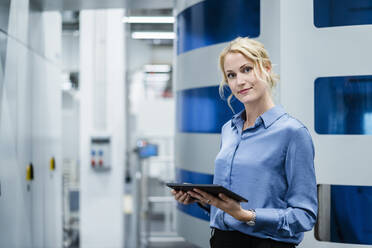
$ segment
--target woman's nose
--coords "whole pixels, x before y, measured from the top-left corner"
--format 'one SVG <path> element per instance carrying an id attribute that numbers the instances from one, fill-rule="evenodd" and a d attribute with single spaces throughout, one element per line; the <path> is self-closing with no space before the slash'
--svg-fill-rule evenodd
<path id="1" fill-rule="evenodd" d="M 238 85 L 243 84 L 247 83 L 246 82 L 246 80 L 243 75 L 241 75 L 237 74 L 237 83 Z"/>

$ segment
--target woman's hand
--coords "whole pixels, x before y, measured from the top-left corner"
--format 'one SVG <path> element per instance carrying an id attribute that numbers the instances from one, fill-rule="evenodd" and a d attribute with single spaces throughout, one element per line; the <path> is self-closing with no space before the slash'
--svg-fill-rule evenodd
<path id="1" fill-rule="evenodd" d="M 177 191 L 173 189 L 172 188 L 171 192 L 175 199 L 176 200 L 180 203 L 183 204 L 191 204 L 197 202 L 197 200 L 191 197 L 190 194 L 187 193 L 182 191 Z"/>
<path id="2" fill-rule="evenodd" d="M 251 212 L 247 210 L 245 210 L 241 207 L 240 203 L 228 197 L 223 194 L 219 194 L 219 197 L 215 197 L 201 190 L 195 188 L 193 191 L 188 191 L 188 194 L 197 199 L 202 203 L 209 204 L 214 206 L 222 210 L 238 220 L 246 222 L 252 220 L 253 216 Z"/>

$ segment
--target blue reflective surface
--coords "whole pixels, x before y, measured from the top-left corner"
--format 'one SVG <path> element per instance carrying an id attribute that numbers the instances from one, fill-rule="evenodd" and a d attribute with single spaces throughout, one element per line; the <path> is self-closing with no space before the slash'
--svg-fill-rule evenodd
<path id="1" fill-rule="evenodd" d="M 154 144 L 148 144 L 144 146 L 139 148 L 139 157 L 142 158 L 148 158 L 154 156 L 158 156 L 158 145 Z"/>
<path id="2" fill-rule="evenodd" d="M 334 242 L 361 244 L 372 244 L 372 186 L 355 186 L 331 185 L 331 241 Z"/>
<path id="3" fill-rule="evenodd" d="M 315 131 L 320 134 L 372 134 L 372 75 L 367 76 L 354 76 L 317 78 L 314 85 L 315 89 L 314 95 L 315 111 Z"/>
<path id="4" fill-rule="evenodd" d="M 179 183 L 183 183 L 206 184 L 212 184 L 213 182 L 213 175 L 181 169 L 177 167 L 176 172 L 176 182 Z M 178 209 L 187 214 L 194 217 L 207 221 L 211 220 L 210 219 L 209 215 L 201 208 L 195 203 L 196 204 L 185 205 L 181 204 L 177 204 Z"/>
<path id="5" fill-rule="evenodd" d="M 314 25 L 319 28 L 324 27 L 355 25 L 372 24 L 372 0 L 314 0 Z"/>
<path id="6" fill-rule="evenodd" d="M 186 52 L 190 50 L 218 43 L 229 41 L 239 36 L 248 36 L 252 38 L 259 36 L 260 32 L 260 0 L 205 0 L 190 7 L 181 12 L 177 17 L 177 52 L 178 54 Z"/>
<path id="7" fill-rule="evenodd" d="M 177 117 L 176 122 L 177 128 L 179 132 L 206 133 L 220 133 L 223 124 L 230 120 L 233 115 L 233 113 L 228 106 L 226 101 L 222 100 L 219 94 L 218 86 L 212 86 L 210 87 L 204 87 L 184 90 L 177 92 L 176 109 L 176 115 Z M 236 113 L 243 109 L 243 105 L 238 100 L 234 99 L 231 102 Z M 225 96 L 229 96 L 230 92 L 226 92 Z"/>

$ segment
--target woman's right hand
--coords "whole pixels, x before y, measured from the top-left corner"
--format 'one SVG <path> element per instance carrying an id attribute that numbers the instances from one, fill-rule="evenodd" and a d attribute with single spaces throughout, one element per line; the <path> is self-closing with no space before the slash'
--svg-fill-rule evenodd
<path id="1" fill-rule="evenodd" d="M 177 201 L 182 204 L 191 204 L 197 202 L 197 199 L 191 197 L 188 193 L 181 191 L 177 191 L 173 189 L 172 188 L 171 192 L 175 199 Z"/>

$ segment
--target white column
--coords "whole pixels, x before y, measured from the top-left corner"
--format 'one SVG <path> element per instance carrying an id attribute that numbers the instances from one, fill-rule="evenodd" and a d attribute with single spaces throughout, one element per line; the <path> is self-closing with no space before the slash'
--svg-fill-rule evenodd
<path id="1" fill-rule="evenodd" d="M 80 170 L 80 221 L 81 247 L 124 247 L 124 218 L 122 202 L 124 187 L 125 128 L 124 115 L 125 106 L 124 97 L 125 92 L 124 83 L 124 26 L 121 21 L 124 14 L 124 10 L 85 10 L 80 12 L 80 91 L 81 95 L 80 144 L 81 153 Z M 107 133 L 111 138 L 111 169 L 107 171 L 98 171 L 91 168 L 90 137 L 96 134 Z"/>

